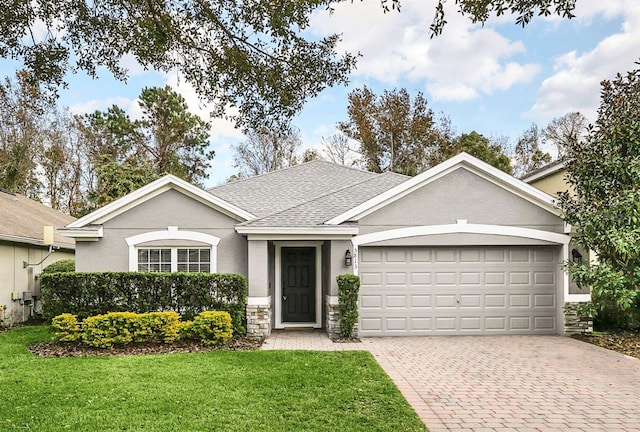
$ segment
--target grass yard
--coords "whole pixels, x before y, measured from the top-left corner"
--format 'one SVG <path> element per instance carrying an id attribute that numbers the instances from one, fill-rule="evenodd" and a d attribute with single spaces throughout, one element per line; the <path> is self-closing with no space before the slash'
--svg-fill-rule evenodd
<path id="1" fill-rule="evenodd" d="M 111 357 L 41 358 L 32 355 L 26 348 L 28 344 L 52 337 L 48 327 L 24 327 L 0 334 L 0 431 L 23 430 L 52 431 L 304 431 L 427 431 L 418 417 L 368 352 L 256 351 L 218 351 L 205 353 Z"/>

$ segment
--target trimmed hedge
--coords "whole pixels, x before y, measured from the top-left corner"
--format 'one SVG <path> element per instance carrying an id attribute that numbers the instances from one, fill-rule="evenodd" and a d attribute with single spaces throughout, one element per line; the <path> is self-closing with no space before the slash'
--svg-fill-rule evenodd
<path id="1" fill-rule="evenodd" d="M 179 322 L 180 316 L 175 312 L 155 312 L 139 314 L 131 312 L 116 312 L 88 317 L 83 322 L 78 322 L 77 317 L 71 314 L 62 314 L 53 318 L 52 325 L 54 332 L 54 339 L 65 342 L 81 341 L 89 346 L 101 348 L 110 348 L 116 345 L 120 346 L 139 343 L 171 343 L 181 339 L 189 339 L 196 340 L 205 345 L 221 345 L 232 339 L 233 335 L 231 318 L 228 312 L 214 311 L 206 311 L 197 315 L 193 321 Z"/>
<path id="2" fill-rule="evenodd" d="M 42 270 L 42 274 L 49 273 L 58 273 L 71 272 L 75 272 L 75 259 L 67 259 L 65 260 L 61 260 L 53 263 L 49 265 Z"/>
<path id="3" fill-rule="evenodd" d="M 183 339 L 190 339 L 198 341 L 204 345 L 214 345 L 223 344 L 232 339 L 233 335 L 231 317 L 227 312 L 217 311 L 204 311 L 197 315 L 193 320 L 183 324 L 180 330 L 180 337 Z"/>
<path id="4" fill-rule="evenodd" d="M 236 334 L 245 334 L 245 314 L 248 291 L 247 280 L 242 276 L 233 274 L 183 273 L 104 272 L 98 273 L 80 273 L 55 273 L 41 274 L 42 309 L 43 317 L 48 320 L 63 313 L 71 313 L 82 319 L 110 312 L 121 312 L 130 311 L 140 313 L 160 311 L 175 311 L 189 321 L 201 312 L 209 310 L 227 311 L 232 319 L 233 329 Z"/>
<path id="5" fill-rule="evenodd" d="M 360 283 L 360 278 L 352 274 L 345 274 L 337 276 L 338 294 L 338 301 L 340 314 L 339 318 L 340 328 L 340 333 L 342 337 L 349 338 L 353 337 L 354 327 L 358 320 L 358 299 Z"/>

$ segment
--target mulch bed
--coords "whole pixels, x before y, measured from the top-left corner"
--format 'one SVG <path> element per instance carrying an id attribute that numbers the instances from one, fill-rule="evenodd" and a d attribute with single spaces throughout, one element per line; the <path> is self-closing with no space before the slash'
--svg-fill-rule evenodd
<path id="1" fill-rule="evenodd" d="M 629 331 L 611 334 L 607 333 L 601 333 L 574 335 L 573 338 L 586 342 L 630 356 L 635 357 L 640 359 L 640 331 L 633 332 Z"/>
<path id="2" fill-rule="evenodd" d="M 262 340 L 239 337 L 234 339 L 226 344 L 218 346 L 205 346 L 192 342 L 178 342 L 170 344 L 153 343 L 141 344 L 134 344 L 123 346 L 117 346 L 109 349 L 97 348 L 78 343 L 68 343 L 52 341 L 43 341 L 33 344 L 28 347 L 31 352 L 37 356 L 42 357 L 65 357 L 98 356 L 135 355 L 160 354 L 189 353 L 214 351 L 219 350 L 235 351 L 242 350 L 257 350 L 262 344 Z"/>

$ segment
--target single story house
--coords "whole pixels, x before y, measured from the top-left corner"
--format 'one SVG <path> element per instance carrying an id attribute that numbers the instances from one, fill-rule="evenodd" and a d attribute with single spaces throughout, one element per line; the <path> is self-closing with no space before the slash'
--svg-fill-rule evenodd
<path id="1" fill-rule="evenodd" d="M 76 240 L 76 267 L 78 271 L 199 271 L 239 273 L 248 277 L 249 291 L 247 314 L 249 335 L 267 337 L 273 329 L 303 327 L 324 328 L 332 335 L 338 331 L 337 315 L 338 295 L 336 276 L 349 272 L 361 277 L 358 330 L 360 336 L 523 334 L 563 334 L 565 330 L 564 304 L 590 300 L 588 294 L 570 294 L 568 276 L 561 270 L 562 262 L 570 258 L 569 233 L 549 195 L 469 155 L 464 153 L 412 178 L 393 173 L 376 174 L 318 160 L 205 190 L 168 175 L 66 226 L 62 231 Z"/>
<path id="2" fill-rule="evenodd" d="M 60 227 L 72 222 L 76 219 L 19 194 L 0 189 L 0 305 L 4 310 L 0 314 L 0 324 L 9 325 L 25 321 L 39 310 L 39 275 L 44 267 L 57 261 L 65 259 L 73 259 L 75 246 L 73 239 L 61 236 L 53 227 Z M 44 235 L 44 226 L 51 227 L 52 238 L 45 242 Z"/>

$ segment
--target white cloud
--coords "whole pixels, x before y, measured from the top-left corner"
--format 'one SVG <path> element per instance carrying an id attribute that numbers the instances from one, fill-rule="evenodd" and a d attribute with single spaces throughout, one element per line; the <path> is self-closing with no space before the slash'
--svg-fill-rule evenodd
<path id="1" fill-rule="evenodd" d="M 604 5 L 599 2 L 577 2 L 581 8 L 577 12 L 583 11 L 585 19 L 602 13 L 607 18 L 611 18 L 613 13 L 623 15 L 623 22 L 619 32 L 604 38 L 590 51 L 583 53 L 572 51 L 556 58 L 554 64 L 554 73 L 543 81 L 537 93 L 535 102 L 527 115 L 547 120 L 571 111 L 579 111 L 592 121 L 596 119 L 596 111 L 599 104 L 600 88 L 599 84 L 602 80 L 615 78 L 616 73 L 623 73 L 637 67 L 634 63 L 639 59 L 640 35 L 640 3 L 622 0 L 609 2 Z"/>
<path id="2" fill-rule="evenodd" d="M 403 0 L 401 13 L 393 12 L 384 15 L 379 5 L 371 2 L 347 2 L 336 5 L 334 14 L 330 15 L 324 11 L 316 13 L 311 20 L 311 31 L 322 36 L 334 32 L 343 33 L 339 50 L 363 53 L 352 76 L 367 79 L 375 79 L 385 84 L 395 85 L 404 80 L 421 83 L 434 98 L 441 100 L 469 100 L 484 94 L 507 90 L 520 83 L 528 82 L 540 71 L 537 65 L 517 62 L 514 57 L 526 52 L 522 42 L 510 40 L 489 28 L 471 24 L 467 18 L 458 15 L 452 2 L 448 3 L 447 17 L 448 23 L 443 34 L 433 39 L 429 38 L 429 26 L 433 18 L 435 1 Z"/>
<path id="3" fill-rule="evenodd" d="M 133 110 L 134 112 L 138 105 L 136 100 L 132 100 L 125 97 L 112 97 L 105 99 L 95 99 L 72 105 L 69 108 L 70 113 L 75 114 L 86 114 L 95 112 L 96 110 L 105 111 L 113 105 L 117 105 L 130 115 Z"/>

